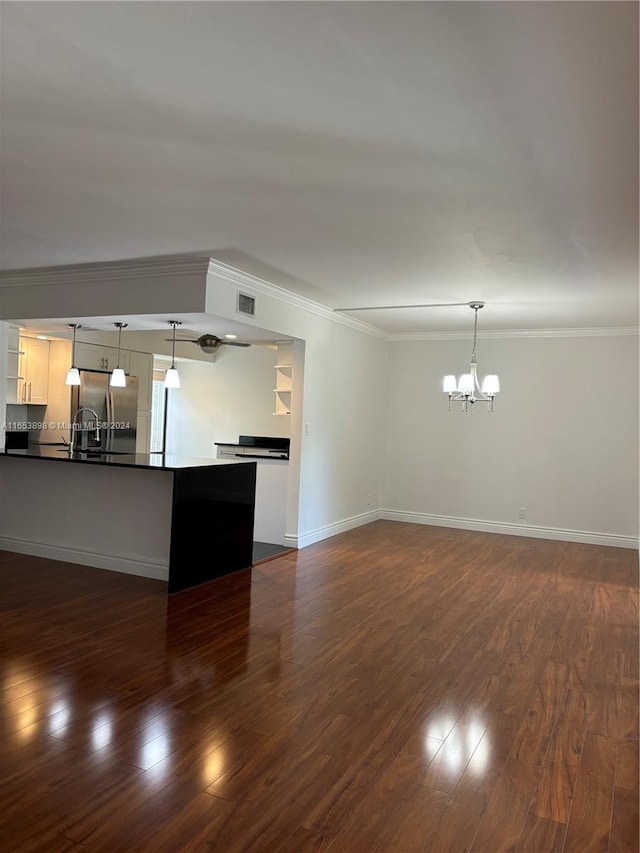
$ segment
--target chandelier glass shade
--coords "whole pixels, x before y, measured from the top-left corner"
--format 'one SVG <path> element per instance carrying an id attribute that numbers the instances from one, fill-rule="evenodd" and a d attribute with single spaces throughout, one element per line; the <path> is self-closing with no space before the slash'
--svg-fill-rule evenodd
<path id="1" fill-rule="evenodd" d="M 445 375 L 443 382 L 443 391 L 448 394 L 449 404 L 449 411 L 453 411 L 453 404 L 460 403 L 463 412 L 472 413 L 474 403 L 479 402 L 486 403 L 488 412 L 493 413 L 495 396 L 500 390 L 500 386 L 498 376 L 494 374 L 487 375 L 481 386 L 477 374 L 477 358 L 476 354 L 477 332 L 477 318 L 478 310 L 484 306 L 484 302 L 473 302 L 468 304 L 474 311 L 474 325 L 473 348 L 469 372 L 461 375 L 458 381 L 454 375 Z"/>

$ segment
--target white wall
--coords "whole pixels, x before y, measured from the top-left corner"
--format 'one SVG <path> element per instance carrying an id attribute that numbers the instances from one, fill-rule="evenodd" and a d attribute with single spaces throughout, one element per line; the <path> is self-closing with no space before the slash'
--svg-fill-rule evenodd
<path id="1" fill-rule="evenodd" d="M 169 396 L 167 449 L 169 453 L 207 457 L 216 455 L 214 442 L 237 442 L 240 434 L 290 437 L 290 417 L 273 416 L 274 399 L 276 351 L 262 346 L 252 346 L 248 348 L 223 348 L 217 353 L 215 362 L 182 362 L 178 364 L 182 388 L 171 391 Z"/>
<path id="2" fill-rule="evenodd" d="M 314 539 L 309 534 L 316 530 L 373 510 L 379 506 L 380 490 L 386 423 L 387 352 L 385 342 L 311 315 L 306 332 L 302 443 L 303 448 L 300 478 L 300 508 L 299 527 L 303 541 Z M 304 424 L 308 424 L 311 434 L 304 435 Z"/>
<path id="3" fill-rule="evenodd" d="M 496 400 L 495 414 L 448 412 L 446 397 L 440 389 L 444 374 L 466 372 L 470 354 L 469 341 L 392 342 L 389 346 L 388 430 L 383 507 L 396 512 L 444 516 L 449 519 L 478 520 L 546 530 L 583 531 L 615 537 L 638 537 L 638 337 L 522 338 L 478 341 L 479 374 L 499 373 L 502 391 Z M 518 508 L 526 508 L 527 520 L 518 520 Z"/>
<path id="4" fill-rule="evenodd" d="M 218 316 L 236 319 L 236 296 L 238 290 L 256 296 L 256 313 L 253 321 L 243 317 L 243 322 L 274 330 L 279 337 L 304 339 L 304 385 L 300 387 L 300 363 L 294 347 L 294 391 L 292 398 L 290 483 L 287 540 L 301 546 L 373 519 L 379 502 L 387 407 L 387 345 L 383 335 L 368 334 L 338 315 L 265 283 L 220 264 L 211 264 L 208 278 L 206 311 Z M 294 494 L 299 477 L 299 495 Z"/>

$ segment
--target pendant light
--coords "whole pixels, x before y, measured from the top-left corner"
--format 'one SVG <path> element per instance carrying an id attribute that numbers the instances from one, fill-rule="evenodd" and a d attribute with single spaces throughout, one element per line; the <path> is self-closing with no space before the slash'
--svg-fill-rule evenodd
<path id="1" fill-rule="evenodd" d="M 110 382 L 110 387 L 126 387 L 126 379 L 124 371 L 120 366 L 121 342 L 121 335 L 122 329 L 127 327 L 128 323 L 116 322 L 114 324 L 118 330 L 118 348 L 117 365 L 114 369 L 111 375 Z"/>
<path id="2" fill-rule="evenodd" d="M 181 326 L 183 322 L 174 320 L 171 320 L 167 322 L 169 323 L 173 330 L 172 335 L 172 362 L 171 367 L 166 371 L 164 384 L 166 388 L 180 388 L 180 379 L 178 371 L 175 366 L 175 357 L 176 327 Z"/>
<path id="3" fill-rule="evenodd" d="M 79 324 L 68 324 L 73 331 L 72 354 L 72 364 L 67 372 L 65 384 L 71 386 L 80 386 L 81 383 L 80 376 L 78 369 L 75 365 L 75 355 L 76 333 L 77 328 L 81 328 Z"/>

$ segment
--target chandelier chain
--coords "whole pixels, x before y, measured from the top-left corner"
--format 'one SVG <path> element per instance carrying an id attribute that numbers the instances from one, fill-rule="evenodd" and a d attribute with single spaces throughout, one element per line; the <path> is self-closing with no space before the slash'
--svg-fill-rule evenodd
<path id="1" fill-rule="evenodd" d="M 478 310 L 476 306 L 474 309 L 474 334 L 473 341 L 472 362 L 475 363 L 476 361 L 476 352 L 477 332 Z"/>

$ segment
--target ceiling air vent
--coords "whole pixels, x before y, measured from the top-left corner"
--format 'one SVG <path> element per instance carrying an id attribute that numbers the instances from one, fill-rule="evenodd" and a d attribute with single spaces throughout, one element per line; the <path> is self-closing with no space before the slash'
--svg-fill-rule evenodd
<path id="1" fill-rule="evenodd" d="M 237 292 L 237 312 L 253 317 L 255 314 L 255 298 L 241 292 Z"/>

